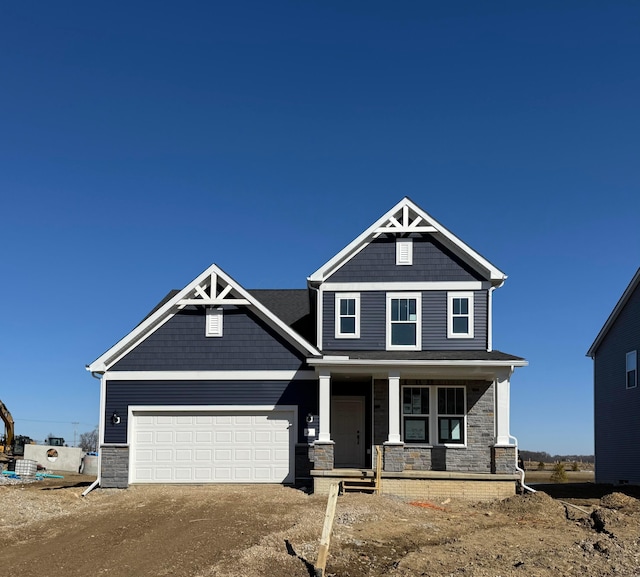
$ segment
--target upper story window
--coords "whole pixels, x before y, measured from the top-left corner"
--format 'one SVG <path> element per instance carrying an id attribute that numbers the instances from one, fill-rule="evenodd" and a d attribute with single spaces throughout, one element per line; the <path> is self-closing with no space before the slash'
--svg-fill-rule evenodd
<path id="1" fill-rule="evenodd" d="M 421 293 L 387 293 L 387 333 L 386 338 L 387 350 L 421 350 Z"/>
<path id="2" fill-rule="evenodd" d="M 206 310 L 206 318 L 205 337 L 223 337 L 223 308 L 218 308 L 208 307 Z"/>
<path id="3" fill-rule="evenodd" d="M 413 265 L 413 243 L 412 239 L 396 239 L 396 265 Z"/>
<path id="4" fill-rule="evenodd" d="M 637 387 L 637 351 L 636 350 L 626 353 L 626 389 Z"/>
<path id="5" fill-rule="evenodd" d="M 474 315 L 473 311 L 474 307 L 474 296 L 473 292 L 448 292 L 448 338 L 473 338 L 474 334 Z"/>
<path id="6" fill-rule="evenodd" d="M 356 293 L 335 294 L 335 338 L 359 338 L 360 334 L 360 295 Z"/>

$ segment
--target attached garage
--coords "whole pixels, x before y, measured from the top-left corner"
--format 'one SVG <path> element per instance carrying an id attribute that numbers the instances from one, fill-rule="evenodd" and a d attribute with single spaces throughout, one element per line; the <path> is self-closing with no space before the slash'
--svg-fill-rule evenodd
<path id="1" fill-rule="evenodd" d="M 294 481 L 294 463 L 296 432 L 296 407 L 259 408 L 251 407 L 182 408 L 130 407 L 129 428 L 130 465 L 129 470 L 129 483 L 286 483 Z"/>

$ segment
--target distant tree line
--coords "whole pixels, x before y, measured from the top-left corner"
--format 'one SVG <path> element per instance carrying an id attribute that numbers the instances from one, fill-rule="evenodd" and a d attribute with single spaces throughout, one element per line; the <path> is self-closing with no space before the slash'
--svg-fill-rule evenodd
<path id="1" fill-rule="evenodd" d="M 525 461 L 531 461 L 549 463 L 553 463 L 558 461 L 569 462 L 575 462 L 594 463 L 594 455 L 550 455 L 549 453 L 542 451 L 535 451 L 519 450 L 520 457 Z"/>

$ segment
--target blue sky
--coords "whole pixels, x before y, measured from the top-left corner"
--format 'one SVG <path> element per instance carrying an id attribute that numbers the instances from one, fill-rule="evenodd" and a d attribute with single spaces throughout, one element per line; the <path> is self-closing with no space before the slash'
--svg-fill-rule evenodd
<path id="1" fill-rule="evenodd" d="M 0 396 L 17 420 L 17 432 L 41 439 L 50 432 L 72 441 L 74 433 L 89 430 L 98 420 L 98 383 L 83 368 L 132 329 L 171 288 L 181 288 L 214 261 L 247 288 L 303 288 L 307 277 L 405 195 L 510 276 L 494 297 L 494 347 L 529 359 L 530 367 L 516 371 L 512 381 L 512 431 L 524 449 L 587 454 L 593 451 L 592 366 L 585 353 L 639 265 L 640 238 L 640 5 L 636 2 L 189 2 L 90 3 L 60 1 L 5 3 L 0 7 L 0 294 L 5 305 L 0 330 Z"/>

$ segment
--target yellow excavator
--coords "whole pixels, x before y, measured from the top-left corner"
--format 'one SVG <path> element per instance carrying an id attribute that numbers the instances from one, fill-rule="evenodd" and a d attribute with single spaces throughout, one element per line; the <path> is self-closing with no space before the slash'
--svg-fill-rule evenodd
<path id="1" fill-rule="evenodd" d="M 5 428 L 5 432 L 2 443 L 0 443 L 0 462 L 5 462 L 9 460 L 13 454 L 13 448 L 15 432 L 13 417 L 4 403 L 0 399 L 0 417 L 4 423 Z"/>

